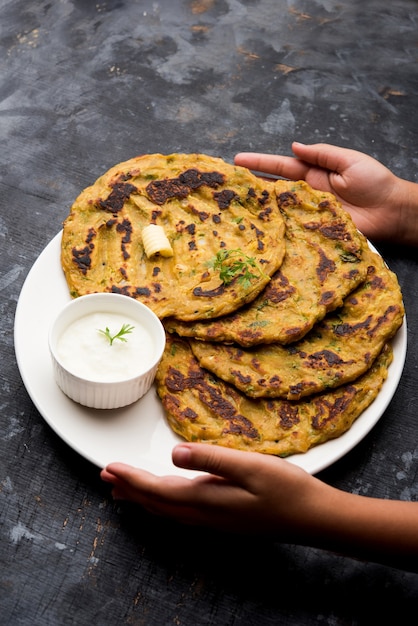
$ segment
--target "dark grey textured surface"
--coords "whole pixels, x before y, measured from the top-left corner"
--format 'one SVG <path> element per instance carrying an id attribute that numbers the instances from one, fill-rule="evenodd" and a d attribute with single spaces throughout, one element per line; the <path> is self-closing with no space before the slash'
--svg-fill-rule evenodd
<path id="1" fill-rule="evenodd" d="M 108 624 L 237 626 L 266 625 L 416 623 L 418 580 L 415 574 L 302 547 L 282 546 L 255 539 L 228 538 L 206 531 L 185 529 L 150 517 L 128 506 L 113 505 L 96 469 L 61 442 L 34 407 L 19 377 L 13 346 L 14 313 L 22 284 L 35 259 L 61 226 L 76 195 L 110 166 L 142 152 L 203 151 L 231 160 L 238 150 L 289 153 L 291 140 L 326 141 L 371 153 L 403 177 L 418 181 L 418 3 L 414 0 L 193 0 L 140 1 L 116 0 L 0 0 L 0 347 L 0 623 L 9 625 Z M 347 456 L 323 473 L 321 477 L 341 488 L 370 496 L 416 500 L 418 491 L 417 383 L 418 357 L 417 251 L 386 247 L 381 250 L 401 281 L 408 316 L 409 346 L 405 371 L 393 402 L 372 432 Z"/>

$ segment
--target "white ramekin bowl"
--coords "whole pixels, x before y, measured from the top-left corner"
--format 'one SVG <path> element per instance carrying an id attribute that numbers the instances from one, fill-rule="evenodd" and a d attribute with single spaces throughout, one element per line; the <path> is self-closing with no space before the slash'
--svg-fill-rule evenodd
<path id="1" fill-rule="evenodd" d="M 91 408 L 102 409 L 113 409 L 129 405 L 141 398 L 150 388 L 154 380 L 158 365 L 163 353 L 166 339 L 163 325 L 151 309 L 130 297 L 118 294 L 106 293 L 96 293 L 79 297 L 71 301 L 63 308 L 54 321 L 49 331 L 49 347 L 52 358 L 55 380 L 63 392 L 74 401 Z M 140 350 L 126 373 L 115 376 L 115 380 L 104 379 L 94 371 L 80 372 L 77 367 L 78 338 L 74 342 L 74 350 L 70 349 L 72 363 L 63 357 L 60 342 L 68 327 L 74 323 L 82 323 L 98 313 L 104 321 L 102 326 L 106 327 L 106 315 L 111 316 L 117 315 L 132 321 L 133 331 L 138 328 L 147 341 L 147 350 Z M 114 344 L 119 351 L 123 351 L 123 346 L 133 338 L 127 333 L 125 342 L 115 340 Z M 109 358 L 114 360 L 114 346 L 109 343 Z M 97 334 L 102 336 L 101 341 L 107 342 L 106 338 L 96 329 Z M 100 362 L 106 370 L 105 359 L 100 357 Z"/>

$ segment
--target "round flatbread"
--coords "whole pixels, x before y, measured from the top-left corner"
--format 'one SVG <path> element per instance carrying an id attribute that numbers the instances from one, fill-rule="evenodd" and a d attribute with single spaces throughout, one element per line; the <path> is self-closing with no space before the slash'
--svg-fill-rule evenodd
<path id="1" fill-rule="evenodd" d="M 281 397 L 289 399 L 298 399 L 355 380 L 367 370 L 381 351 L 383 346 L 396 332 L 403 322 L 404 310 L 401 291 L 395 274 L 388 269 L 380 255 L 368 249 L 368 270 L 366 280 L 345 299 L 343 307 L 325 317 L 301 340 L 287 346 L 271 344 L 245 349 L 235 345 L 190 340 L 191 349 L 201 366 L 209 370 L 225 381 L 234 385 L 249 397 Z"/>
<path id="2" fill-rule="evenodd" d="M 137 157 L 113 167 L 77 197 L 64 224 L 62 240 L 62 267 L 72 296 L 107 291 L 124 294 L 139 300 L 151 308 L 161 319 L 171 315 L 183 320 L 205 319 L 227 314 L 255 298 L 282 263 L 285 250 L 284 220 L 278 208 L 273 184 L 257 177 L 246 169 L 228 164 L 221 159 L 200 154 L 154 154 Z M 161 252 L 147 256 L 141 232 L 151 224 L 159 225 Z"/>
<path id="3" fill-rule="evenodd" d="M 173 431 L 188 441 L 205 442 L 248 451 L 253 451 L 282 456 L 305 452 L 313 446 L 338 437 L 349 429 L 354 421 L 374 400 L 387 376 L 387 371 L 392 358 L 392 348 L 387 344 L 370 369 L 361 377 L 354 382 L 304 400 L 294 401 L 279 399 L 251 399 L 234 387 L 224 382 L 200 366 L 193 354 L 187 340 L 173 335 L 167 337 L 167 346 L 157 373 L 157 390 L 166 411 L 167 419 Z"/>
<path id="4" fill-rule="evenodd" d="M 344 211 L 333 195 L 314 190 L 303 181 L 296 182 L 279 180 L 275 186 L 279 206 L 285 219 L 286 229 L 286 251 L 284 261 L 269 283 L 255 300 L 230 315 L 212 320 L 183 322 L 173 319 L 165 319 L 165 327 L 170 332 L 176 332 L 181 336 L 216 342 L 234 342 L 244 347 L 270 343 L 288 344 L 301 338 L 320 320 L 329 312 L 340 306 L 347 295 L 366 278 L 367 260 L 364 250 L 368 248 L 366 238 L 359 233 L 348 213 Z"/>

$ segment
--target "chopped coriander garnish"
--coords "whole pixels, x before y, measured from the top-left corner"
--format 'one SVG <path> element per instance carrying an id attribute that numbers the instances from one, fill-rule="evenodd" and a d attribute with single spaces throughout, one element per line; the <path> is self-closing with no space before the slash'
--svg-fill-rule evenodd
<path id="1" fill-rule="evenodd" d="M 105 336 L 108 340 L 111 347 L 114 340 L 117 339 L 123 342 L 128 342 L 124 335 L 129 334 L 134 330 L 134 326 L 127 323 L 123 324 L 118 333 L 112 336 L 108 327 L 104 330 L 98 328 L 98 332 Z"/>
<path id="2" fill-rule="evenodd" d="M 232 250 L 222 250 L 218 252 L 214 258 L 206 264 L 216 271 L 219 271 L 219 276 L 224 285 L 228 285 L 236 278 L 241 285 L 245 288 L 249 287 L 252 280 L 263 274 L 257 265 L 254 257 L 250 257 L 242 253 L 242 249 L 236 249 Z M 259 273 L 256 274 L 251 271 L 252 267 Z"/>

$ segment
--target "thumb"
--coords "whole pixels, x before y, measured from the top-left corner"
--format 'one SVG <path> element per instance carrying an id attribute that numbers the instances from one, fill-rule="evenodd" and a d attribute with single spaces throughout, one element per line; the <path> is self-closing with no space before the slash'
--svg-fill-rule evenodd
<path id="1" fill-rule="evenodd" d="M 263 466 L 268 460 L 266 456 L 256 452 L 250 452 L 237 450 L 211 444 L 197 443 L 183 443 L 176 446 L 173 450 L 172 455 L 173 463 L 179 467 L 203 471 L 207 472 L 237 484 L 246 485 L 251 482 L 251 476 L 261 471 Z"/>

